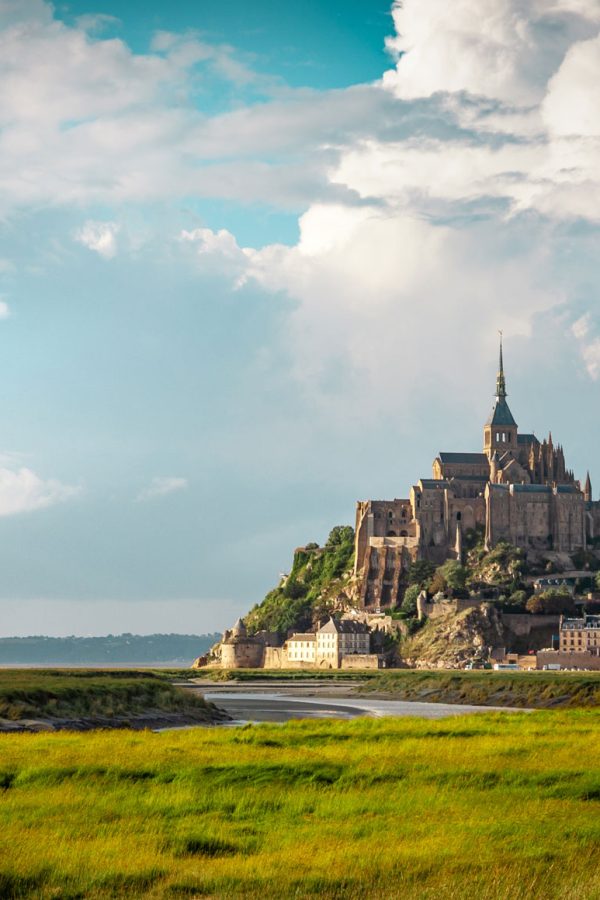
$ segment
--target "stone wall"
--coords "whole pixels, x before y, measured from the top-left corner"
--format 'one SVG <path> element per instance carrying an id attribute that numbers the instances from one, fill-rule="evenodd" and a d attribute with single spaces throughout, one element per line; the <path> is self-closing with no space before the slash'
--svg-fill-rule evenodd
<path id="1" fill-rule="evenodd" d="M 378 669 L 384 667 L 383 658 L 377 654 L 354 654 L 342 657 L 341 664 L 341 669 Z"/>
<path id="2" fill-rule="evenodd" d="M 263 665 L 265 647 L 261 642 L 250 639 L 246 640 L 241 640 L 225 642 L 221 645 L 221 667 L 225 669 L 244 668 L 261 668 Z"/>
<path id="3" fill-rule="evenodd" d="M 465 610 L 479 607 L 483 604 L 480 598 L 455 598 L 453 599 L 443 600 L 435 602 L 431 601 L 426 603 L 419 604 L 419 609 L 422 609 L 424 615 L 431 619 L 442 618 L 450 612 L 456 614 Z"/>
<path id="4" fill-rule="evenodd" d="M 501 613 L 501 620 L 504 627 L 516 636 L 529 636 L 533 630 L 546 629 L 550 627 L 554 628 L 557 634 L 559 628 L 560 616 L 556 615 L 541 615 L 523 614 Z"/>
<path id="5" fill-rule="evenodd" d="M 536 665 L 537 669 L 543 669 L 544 665 L 555 665 L 559 664 L 562 668 L 600 671 L 600 657 L 587 652 L 567 652 L 551 651 L 538 651 L 536 658 L 537 662 Z"/>

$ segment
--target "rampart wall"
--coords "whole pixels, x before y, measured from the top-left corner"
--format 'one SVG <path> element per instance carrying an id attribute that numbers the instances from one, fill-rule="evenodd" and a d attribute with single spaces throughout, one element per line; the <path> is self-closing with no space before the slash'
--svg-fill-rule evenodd
<path id="1" fill-rule="evenodd" d="M 600 657 L 587 652 L 567 652 L 549 651 L 538 651 L 536 658 L 537 661 L 536 666 L 538 670 L 543 668 L 547 665 L 559 665 L 565 669 L 575 669 L 600 671 Z"/>
<path id="2" fill-rule="evenodd" d="M 341 669 L 378 669 L 383 667 L 383 659 L 377 654 L 353 654 L 342 657 L 341 664 Z"/>

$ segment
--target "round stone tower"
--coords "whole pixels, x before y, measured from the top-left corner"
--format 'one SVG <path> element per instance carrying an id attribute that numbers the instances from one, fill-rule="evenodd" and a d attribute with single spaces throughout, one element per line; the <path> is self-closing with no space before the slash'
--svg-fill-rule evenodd
<path id="1" fill-rule="evenodd" d="M 248 635 L 247 629 L 241 617 L 235 624 L 222 643 L 221 648 L 221 667 L 225 669 L 244 668 L 262 668 L 264 657 L 264 644 L 256 638 Z"/>

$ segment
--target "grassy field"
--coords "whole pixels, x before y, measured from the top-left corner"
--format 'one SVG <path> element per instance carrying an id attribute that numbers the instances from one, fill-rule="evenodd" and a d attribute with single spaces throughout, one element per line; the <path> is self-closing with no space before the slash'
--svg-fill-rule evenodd
<path id="1" fill-rule="evenodd" d="M 0 736 L 0 897 L 69 898 L 81 897 L 346 898 L 424 898 L 428 900 L 521 900 L 527 898 L 586 900 L 600 897 L 600 713 L 594 709 L 506 714 L 485 714 L 431 722 L 417 719 L 299 722 L 234 729 L 202 729 L 164 733 L 103 732 Z"/>
<path id="2" fill-rule="evenodd" d="M 55 719 L 62 718 L 85 719 L 123 717 L 156 711 L 166 713 L 202 713 L 206 706 L 201 698 L 194 697 L 175 687 L 162 677 L 151 672 L 104 670 L 60 670 L 0 669 L 0 718 L 16 721 L 29 718 Z"/>
<path id="3" fill-rule="evenodd" d="M 376 692 L 389 697 L 406 700 L 425 700 L 430 702 L 463 703 L 478 705 L 506 706 L 536 708 L 559 707 L 600 707 L 600 672 L 561 672 L 459 671 L 388 670 L 364 681 L 360 688 L 361 693 Z"/>

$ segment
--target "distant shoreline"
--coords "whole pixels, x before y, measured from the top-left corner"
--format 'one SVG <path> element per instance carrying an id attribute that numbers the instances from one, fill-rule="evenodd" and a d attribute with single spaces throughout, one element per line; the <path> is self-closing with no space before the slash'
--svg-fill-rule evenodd
<path id="1" fill-rule="evenodd" d="M 153 662 L 110 661 L 94 660 L 83 662 L 66 662 L 62 661 L 50 662 L 22 662 L 18 661 L 8 663 L 0 662 L 0 670 L 23 669 L 32 670 L 55 669 L 76 669 L 80 670 L 91 669 L 113 670 L 126 669 L 136 670 L 153 669 L 184 669 L 191 668 L 190 660 L 175 659 L 173 660 Z"/>

